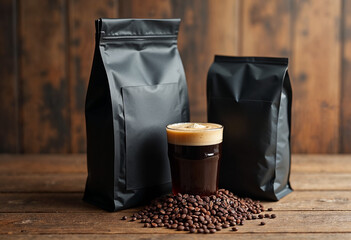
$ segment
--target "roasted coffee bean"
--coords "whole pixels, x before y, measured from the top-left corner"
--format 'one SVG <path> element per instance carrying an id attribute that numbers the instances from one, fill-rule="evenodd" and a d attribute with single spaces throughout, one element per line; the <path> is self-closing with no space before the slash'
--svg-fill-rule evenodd
<path id="1" fill-rule="evenodd" d="M 213 224 L 209 224 L 208 223 L 207 228 L 212 229 L 216 228 L 215 227 L 215 225 Z"/>
<path id="2" fill-rule="evenodd" d="M 120 219 L 123 220 L 127 220 L 129 218 L 126 216 L 124 216 Z"/>
<path id="3" fill-rule="evenodd" d="M 222 228 L 229 228 L 229 224 L 224 224 L 223 223 Z"/>
<path id="4" fill-rule="evenodd" d="M 270 215 L 269 214 L 265 214 L 264 217 L 266 218 L 270 218 Z"/>
<path id="5" fill-rule="evenodd" d="M 232 230 L 233 231 L 238 231 L 238 228 L 237 227 L 233 227 Z"/>
<path id="6" fill-rule="evenodd" d="M 178 226 L 177 230 L 179 231 L 183 231 L 185 229 L 184 226 Z"/>
<path id="7" fill-rule="evenodd" d="M 136 221 L 138 219 L 136 217 L 132 217 L 130 221 Z"/>
<path id="8" fill-rule="evenodd" d="M 264 208 L 259 202 L 248 198 L 239 198 L 227 190 L 221 189 L 214 195 L 202 197 L 198 195 L 178 194 L 175 196 L 169 195 L 153 200 L 150 205 L 139 211 L 131 216 L 131 222 L 140 218 L 145 227 L 163 227 L 175 229 L 179 231 L 188 231 L 192 233 L 196 232 L 201 233 L 214 233 L 230 226 L 240 225 L 244 224 L 244 220 L 258 219 L 256 215 L 262 212 Z M 267 217 L 267 215 L 259 214 L 259 218 Z M 271 219 L 276 217 L 272 214 L 268 214 Z M 125 215 L 122 219 L 128 219 Z"/>
<path id="9" fill-rule="evenodd" d="M 214 228 L 218 231 L 222 230 L 222 227 L 218 225 Z"/>
<path id="10" fill-rule="evenodd" d="M 266 210 L 270 211 L 273 211 L 273 208 L 269 208 Z"/>
<path id="11" fill-rule="evenodd" d="M 271 217 L 272 218 L 276 218 L 276 214 L 271 214 L 270 218 Z"/>
<path id="12" fill-rule="evenodd" d="M 260 225 L 265 225 L 267 223 L 263 222 L 260 222 Z"/>

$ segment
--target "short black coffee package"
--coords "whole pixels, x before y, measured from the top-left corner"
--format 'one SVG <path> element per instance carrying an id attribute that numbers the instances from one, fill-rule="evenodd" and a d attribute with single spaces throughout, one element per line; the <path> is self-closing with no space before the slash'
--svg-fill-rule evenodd
<path id="1" fill-rule="evenodd" d="M 109 211 L 115 211 L 140 205 L 155 197 L 171 192 L 171 177 L 167 149 L 166 125 L 173 123 L 189 121 L 189 107 L 187 86 L 183 67 L 177 46 L 177 38 L 180 19 L 100 19 L 95 22 L 96 32 L 96 40 L 95 51 L 86 99 L 85 111 L 87 139 L 87 154 L 88 174 L 84 196 L 84 200 Z"/>
<path id="2" fill-rule="evenodd" d="M 239 195 L 260 199 L 277 201 L 292 191 L 289 181 L 291 156 L 290 147 L 292 91 L 288 71 L 288 58 L 215 56 L 215 59 L 208 72 L 207 87 L 208 121 L 224 125 L 222 159 L 220 164 L 219 187 L 227 189 Z"/>

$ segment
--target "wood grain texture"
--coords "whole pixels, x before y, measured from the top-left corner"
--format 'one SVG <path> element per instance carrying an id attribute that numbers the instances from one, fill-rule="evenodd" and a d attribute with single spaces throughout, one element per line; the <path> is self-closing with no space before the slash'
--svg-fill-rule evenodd
<path id="1" fill-rule="evenodd" d="M 41 153 L 50 152 L 57 152 L 66 153 L 70 152 L 70 125 L 68 83 L 66 57 L 67 48 L 66 39 L 66 1 L 62 0 L 31 0 L 33 1 L 19 0 L 19 48 L 21 96 L 22 100 L 21 104 L 23 131 L 23 152 Z"/>
<path id="2" fill-rule="evenodd" d="M 39 174 L 64 173 L 87 173 L 86 156 L 85 154 L 60 155 L 48 154 L 42 154 L 20 155 L 5 155 L 0 155 L 0 175 L 19 175 L 28 173 Z"/>
<path id="3" fill-rule="evenodd" d="M 20 166 L 20 156 L 14 156 L 14 162 L 11 166 L 11 155 L 0 155 L 0 169 L 4 168 L 9 171 L 0 173 L 0 239 L 40 239 L 44 238 L 63 239 L 91 238 L 98 239 L 143 239 L 147 238 L 158 239 L 234 239 L 283 239 L 349 239 L 351 235 L 351 190 L 349 184 L 351 180 L 351 173 L 338 172 L 335 163 L 347 165 L 346 159 L 350 160 L 351 156 L 331 156 L 322 158 L 318 166 L 318 156 L 307 156 L 297 155 L 293 164 L 302 165 L 308 165 L 311 161 L 313 166 L 300 167 L 296 172 L 292 171 L 292 183 L 302 189 L 295 191 L 277 202 L 262 202 L 266 209 L 272 206 L 277 217 L 276 219 L 264 219 L 266 226 L 258 226 L 262 220 L 246 221 L 244 226 L 239 226 L 239 231 L 235 233 L 229 229 L 225 229 L 213 235 L 193 234 L 165 229 L 144 228 L 140 223 L 120 220 L 123 215 L 130 216 L 141 208 L 128 209 L 114 213 L 109 213 L 82 202 L 82 190 L 85 180 L 85 173 L 79 171 L 80 162 L 84 160 L 83 155 L 66 156 L 45 155 L 47 159 L 61 159 L 62 163 L 56 172 L 50 167 L 43 165 L 51 174 L 34 168 L 41 168 L 40 161 L 44 163 L 46 159 L 33 156 L 23 157 L 21 161 L 25 162 L 32 158 L 35 164 L 27 173 L 17 171 L 15 166 Z M 1 192 L 4 186 L 13 189 L 13 193 Z M 337 191 L 329 188 L 336 188 L 347 185 L 348 189 Z M 324 168 L 335 168 L 329 172 L 322 172 Z M 72 189 L 79 190 L 72 193 Z M 71 165 L 72 170 L 68 171 Z"/>
<path id="4" fill-rule="evenodd" d="M 214 58 L 215 54 L 233 55 L 238 54 L 238 38 L 239 18 L 238 14 L 239 10 L 239 1 L 221 1 L 221 4 L 214 0 L 195 0 L 191 1 L 173 0 L 174 16 L 182 19 L 182 23 L 179 36 L 179 47 L 185 70 L 188 84 L 190 104 L 191 121 L 206 122 L 207 118 L 206 111 L 206 86 L 207 72 Z"/>
<path id="5" fill-rule="evenodd" d="M 261 1 L 253 0 L 244 0 L 242 8 L 241 41 L 241 54 L 251 56 L 264 56 L 283 57 L 287 57 L 290 55 L 291 45 L 291 33 L 290 29 L 291 23 L 291 1 L 289 0 L 282 1 L 278 0 Z"/>
<path id="6" fill-rule="evenodd" d="M 290 181 L 293 189 L 298 190 L 340 190 L 351 191 L 351 173 L 296 173 L 292 172 L 290 177 Z"/>
<path id="7" fill-rule="evenodd" d="M 16 17 L 16 11 L 17 9 L 15 0 L 5 0 L 0 2 L 0 28 L 2 32 L 2 36 L 0 39 L 0 110 L 0 152 L 5 152 L 14 153 L 19 151 L 19 133 L 18 110 L 18 95 L 17 72 L 16 36 L 17 32 Z"/>
<path id="8" fill-rule="evenodd" d="M 123 18 L 172 18 L 172 4 L 171 0 L 150 0 L 146 1 L 142 0 L 119 0 L 119 16 Z"/>
<path id="9" fill-rule="evenodd" d="M 69 193 L 66 192 L 62 193 L 0 193 L 0 213 L 56 213 L 54 212 L 68 213 L 91 212 L 91 213 L 104 212 L 104 211 L 82 201 L 83 193 Z M 308 210 L 335 211 L 351 211 L 351 191 L 295 191 L 277 202 L 261 202 L 266 209 L 270 207 L 274 208 L 274 213 L 282 214 L 281 211 L 304 211 Z"/>
<path id="10" fill-rule="evenodd" d="M 20 234 L 24 232 L 28 234 L 65 234 L 80 233 L 78 234 L 92 233 L 96 234 L 101 233 L 109 234 L 124 233 L 151 234 L 159 233 L 160 234 L 185 234 L 178 231 L 162 228 L 143 228 L 143 224 L 137 222 L 123 221 L 119 219 L 127 213 L 122 211 L 115 213 L 94 213 L 96 214 L 87 213 L 4 213 L 0 215 L 0 234 L 6 234 L 10 232 L 13 234 Z M 276 219 L 265 219 L 266 226 L 259 226 L 260 220 L 246 221 L 245 225 L 239 227 L 239 232 L 262 233 L 270 233 L 274 232 L 287 233 L 304 233 L 308 232 L 315 233 L 341 232 L 346 233 L 351 233 L 351 229 L 350 212 L 346 211 L 341 212 L 333 211 L 286 211 L 282 214 L 278 214 Z M 220 233 L 232 236 L 233 232 L 228 229 L 224 229 Z"/>
<path id="11" fill-rule="evenodd" d="M 88 212 L 94 213 L 99 212 L 104 212 L 104 211 L 90 204 L 85 203 L 82 199 L 83 197 L 83 193 L 70 193 L 64 192 L 66 193 L 0 193 L 0 213 L 18 213 L 22 212 L 27 213 L 42 213 L 69 212 L 71 213 Z"/>
<path id="12" fill-rule="evenodd" d="M 100 18 L 116 18 L 118 9 L 117 4 L 117 0 L 102 0 L 98 1 L 92 0 L 76 0 L 72 1 L 68 1 L 69 16 L 69 53 L 68 57 L 70 66 L 69 65 L 70 83 L 69 87 L 70 101 L 71 139 L 71 153 L 82 153 L 86 151 L 85 116 L 84 118 L 85 102 L 85 97 L 91 69 L 93 58 L 95 42 L 95 37 L 94 20 Z"/>
<path id="13" fill-rule="evenodd" d="M 303 154 L 293 154 L 292 156 L 291 171 L 295 173 L 323 173 L 321 172 L 328 173 L 351 173 L 351 160 L 350 155 L 333 155 L 331 154 L 327 155 L 313 154 L 309 155 Z"/>
<path id="14" fill-rule="evenodd" d="M 45 192 L 43 193 L 52 192 L 82 192 L 84 191 L 87 174 L 72 174 L 66 173 L 68 174 L 32 174 L 10 175 L 0 175 L 0 192 L 38 192 L 38 193 Z"/>
<path id="15" fill-rule="evenodd" d="M 293 7 L 294 25 L 293 29 L 294 39 L 292 49 L 292 65 L 291 63 L 294 98 L 292 120 L 292 151 L 298 153 L 336 153 L 339 149 L 339 122 L 340 100 L 340 64 L 341 55 L 340 30 L 341 0 L 335 0 L 307 1 L 302 0 L 293 0 Z"/>
<path id="16" fill-rule="evenodd" d="M 342 29 L 342 45 L 342 58 L 341 62 L 342 66 L 341 93 L 340 118 L 340 152 L 345 153 L 351 153 L 351 93 L 350 95 L 351 87 L 351 14 L 350 16 L 351 8 L 351 0 L 344 0 L 343 10 Z"/>
<path id="17" fill-rule="evenodd" d="M 343 240 L 349 240 L 351 237 L 351 233 L 301 233 L 297 234 L 287 233 L 267 233 L 263 234 L 257 233 L 243 233 L 239 232 L 228 234 L 218 234 L 220 233 L 206 235 L 202 234 L 197 234 L 191 235 L 187 234 L 141 234 L 143 235 L 131 233 L 127 234 L 117 234 L 113 235 L 101 234 L 70 234 L 60 235 L 56 234 L 40 235 L 29 235 L 25 232 L 21 235 L 16 234 L 14 235 L 3 235 L 1 236 L 3 240 L 22 239 L 28 240 L 45 239 L 50 239 L 54 240 L 61 239 L 70 239 L 74 240 L 79 239 L 94 239 L 108 240 L 112 239 L 133 240 L 140 240 L 151 239 L 160 240 L 167 239 L 172 240 L 187 239 L 191 239 L 195 240 L 200 239 L 215 239 L 213 240 L 232 239 L 245 240 L 249 239 L 266 240 L 270 239 L 275 240 L 279 240 L 283 239 L 288 240 L 304 239 L 325 240 L 336 240 L 334 239 Z"/>
<path id="18" fill-rule="evenodd" d="M 84 190 L 86 178 L 87 174 L 79 173 L 70 173 L 62 174 L 22 174 L 18 175 L 14 174 L 10 175 L 0 175 L 0 192 L 6 193 L 37 192 L 47 193 L 58 192 L 83 192 Z M 347 191 L 351 191 L 351 173 L 292 173 L 290 178 L 291 184 L 294 190 L 326 190 L 330 191 L 334 190 Z"/>
<path id="19" fill-rule="evenodd" d="M 323 210 L 334 211 L 351 211 L 351 191 L 333 191 L 335 190 L 327 191 L 323 190 L 323 191 L 312 190 L 308 191 L 299 191 L 297 190 L 286 196 L 277 202 L 262 202 L 265 208 L 269 208 L 271 207 L 276 211 L 281 211 L 292 210 L 299 211 L 314 210 L 318 210 L 325 211 Z"/>

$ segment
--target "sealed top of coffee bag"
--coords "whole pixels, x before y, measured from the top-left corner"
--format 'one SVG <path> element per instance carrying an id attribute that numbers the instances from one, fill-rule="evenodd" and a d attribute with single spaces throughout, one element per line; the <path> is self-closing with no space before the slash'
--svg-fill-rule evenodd
<path id="1" fill-rule="evenodd" d="M 180 19 L 113 19 L 101 18 L 96 21 L 96 32 L 104 36 L 119 37 L 148 36 L 152 37 L 157 36 L 165 36 L 176 37 L 178 34 L 180 22 Z"/>

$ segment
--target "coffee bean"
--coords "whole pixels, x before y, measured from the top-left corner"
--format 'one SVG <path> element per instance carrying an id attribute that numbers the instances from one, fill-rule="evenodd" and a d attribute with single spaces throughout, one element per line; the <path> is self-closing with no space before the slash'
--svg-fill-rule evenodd
<path id="1" fill-rule="evenodd" d="M 276 218 L 276 214 L 271 214 L 270 218 L 271 217 L 272 218 Z"/>
<path id="2" fill-rule="evenodd" d="M 174 196 L 170 194 L 166 196 L 153 200 L 150 205 L 139 211 L 131 216 L 131 221 L 141 220 L 145 227 L 163 227 L 175 229 L 179 231 L 184 231 L 209 233 L 213 233 L 222 229 L 231 226 L 240 225 L 244 224 L 244 220 L 257 219 L 256 213 L 260 219 L 268 216 L 260 214 L 265 208 L 257 201 L 247 198 L 239 198 L 227 190 L 221 189 L 214 195 L 202 197 L 198 195 L 178 194 Z M 271 218 L 275 218 L 274 214 L 268 215 Z M 127 220 L 126 216 L 121 219 Z"/>
<path id="3" fill-rule="evenodd" d="M 218 231 L 219 231 L 223 228 L 222 227 L 218 225 L 214 228 Z"/>
<path id="4" fill-rule="evenodd" d="M 223 223 L 222 228 L 229 228 L 229 224 L 224 224 Z"/>
<path id="5" fill-rule="evenodd" d="M 233 227 L 232 230 L 234 231 L 238 231 L 238 228 L 237 227 Z"/>
<path id="6" fill-rule="evenodd" d="M 215 227 L 215 225 L 213 224 L 209 224 L 208 223 L 207 228 L 212 229 L 216 228 Z"/>
<path id="7" fill-rule="evenodd" d="M 177 230 L 179 231 L 183 231 L 185 229 L 184 226 L 178 226 Z"/>
<path id="8" fill-rule="evenodd" d="M 128 217 L 126 216 L 124 216 L 120 219 L 123 220 L 127 220 Z"/>
<path id="9" fill-rule="evenodd" d="M 273 211 L 273 208 L 269 208 L 266 210 L 270 211 Z"/>
<path id="10" fill-rule="evenodd" d="M 265 214 L 264 217 L 266 218 L 270 218 L 270 215 L 269 214 Z"/>
<path id="11" fill-rule="evenodd" d="M 260 225 L 265 225 L 267 223 L 263 222 L 260 222 Z"/>

